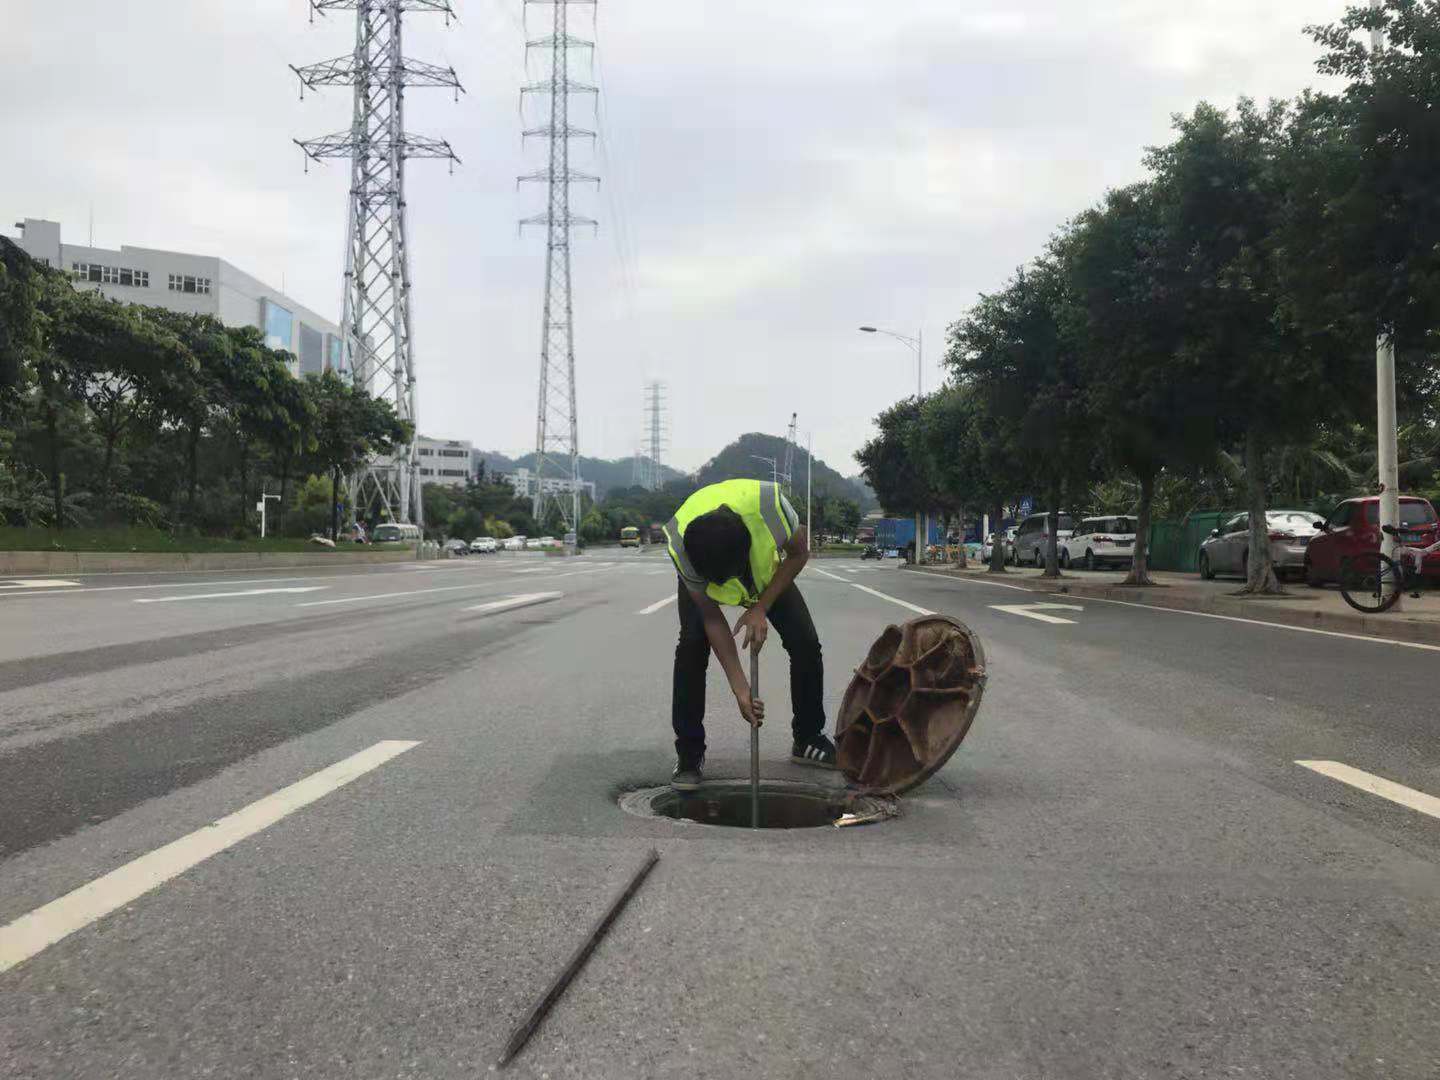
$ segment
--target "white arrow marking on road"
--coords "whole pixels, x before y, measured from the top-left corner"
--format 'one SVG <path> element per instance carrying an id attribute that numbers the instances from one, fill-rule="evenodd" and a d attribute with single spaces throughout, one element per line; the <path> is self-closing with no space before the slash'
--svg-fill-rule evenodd
<path id="1" fill-rule="evenodd" d="M 55 579 L 12 579 L 0 581 L 0 587 L 13 588 L 43 588 L 66 587 L 76 587 L 80 584 L 74 581 Z"/>
<path id="2" fill-rule="evenodd" d="M 273 594 L 285 594 L 306 593 L 325 589 L 329 586 L 305 586 L 303 587 L 292 587 L 257 589 L 205 594 L 187 594 L 163 597 L 137 598 L 133 602 L 144 604 L 226 598 Z"/>
<path id="3" fill-rule="evenodd" d="M 649 615 L 678 600 L 678 591 L 636 612 L 637 615 Z"/>
<path id="4" fill-rule="evenodd" d="M 1080 605 L 1044 603 L 1023 605 L 988 605 L 993 609 L 1051 624 L 1075 624 L 1076 620 L 1047 615 L 1042 612 L 1049 610 L 1066 610 L 1079 612 L 1084 610 Z"/>
<path id="5" fill-rule="evenodd" d="M 0 973 L 16 966 L 78 930 L 124 906 L 216 854 L 265 829 L 289 815 L 418 745 L 417 741 L 387 740 L 376 744 L 130 862 L 0 928 Z"/>
<path id="6" fill-rule="evenodd" d="M 1407 787 L 1340 762 L 1325 760 L 1296 760 L 1296 764 L 1432 817 L 1440 818 L 1440 798 Z"/>
<path id="7" fill-rule="evenodd" d="M 564 594 L 560 592 L 545 592 L 539 593 L 518 595 L 504 599 L 467 607 L 462 610 L 468 611 L 492 613 L 527 606 L 543 603 L 562 598 Z"/>

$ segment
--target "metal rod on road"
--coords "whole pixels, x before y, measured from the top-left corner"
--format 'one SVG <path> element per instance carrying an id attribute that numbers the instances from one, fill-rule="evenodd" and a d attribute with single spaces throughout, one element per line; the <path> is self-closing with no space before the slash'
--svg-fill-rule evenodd
<path id="1" fill-rule="evenodd" d="M 518 1054 L 596 948 L 626 905 L 646 879 L 660 857 L 657 850 L 652 849 L 629 883 L 615 899 L 584 941 L 543 995 L 529 1011 L 513 1033 L 496 1063 L 497 1067 L 503 1067 Z"/>
<path id="2" fill-rule="evenodd" d="M 758 727 L 751 718 L 750 745 L 751 825 L 752 829 L 759 829 L 759 742 Z M 758 697 L 759 681 L 758 646 L 752 646 L 750 660 L 750 690 L 752 702 Z"/>

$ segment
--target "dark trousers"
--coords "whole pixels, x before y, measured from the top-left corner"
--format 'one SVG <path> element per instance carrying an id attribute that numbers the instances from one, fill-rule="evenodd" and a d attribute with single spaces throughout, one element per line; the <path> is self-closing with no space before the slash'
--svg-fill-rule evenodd
<path id="1" fill-rule="evenodd" d="M 792 728 L 796 742 L 804 741 L 823 731 L 825 723 L 823 704 L 823 667 L 820 641 L 807 605 L 794 583 L 769 608 L 768 617 L 789 656 L 792 709 Z M 682 581 L 678 586 L 679 638 L 675 655 L 672 701 L 672 718 L 677 754 L 687 762 L 694 763 L 703 755 L 706 747 L 704 725 L 706 673 L 711 652 L 700 610 Z M 730 705 L 736 721 L 743 724 L 737 709 Z"/>

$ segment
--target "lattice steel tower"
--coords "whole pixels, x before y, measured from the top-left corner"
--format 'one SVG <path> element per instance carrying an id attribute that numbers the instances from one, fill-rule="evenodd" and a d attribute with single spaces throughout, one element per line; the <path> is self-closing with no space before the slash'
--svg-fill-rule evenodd
<path id="1" fill-rule="evenodd" d="M 787 433 L 786 444 L 781 477 L 784 484 L 793 492 L 792 477 L 793 462 L 797 439 L 798 413 L 792 413 L 792 418 Z"/>
<path id="2" fill-rule="evenodd" d="M 548 166 L 518 178 L 520 182 L 545 182 L 548 188 L 547 210 L 520 223 L 546 226 L 547 237 L 539 386 L 537 402 L 536 479 L 532 513 L 542 528 L 549 505 L 557 505 L 567 529 L 577 531 L 580 518 L 580 485 L 570 253 L 571 228 L 576 225 L 597 226 L 595 220 L 570 213 L 569 185 L 579 182 L 599 183 L 599 176 L 571 169 L 569 146 L 571 138 L 595 138 L 596 132 L 569 124 L 569 96 L 576 94 L 598 95 L 598 87 L 571 79 L 568 54 L 575 49 L 593 49 L 593 42 L 573 36 L 568 32 L 568 7 L 584 5 L 593 8 L 596 0 L 524 0 L 527 9 L 532 4 L 550 4 L 553 8 L 552 33 L 526 42 L 527 58 L 531 49 L 549 49 L 551 60 L 547 79 L 523 86 L 520 93 L 549 95 L 549 123 L 523 131 L 524 137 L 544 137 L 548 143 Z M 562 492 L 547 493 L 543 488 L 546 477 L 569 480 L 568 500 Z"/>
<path id="3" fill-rule="evenodd" d="M 340 373 L 371 394 L 391 401 L 401 419 L 416 425 L 416 384 L 405 217 L 404 167 L 407 158 L 439 158 L 459 162 L 448 141 L 406 133 L 404 126 L 404 93 L 407 86 L 447 87 L 462 92 L 455 70 L 407 59 L 402 52 L 402 15 L 411 12 L 442 13 L 448 23 L 454 13 L 449 0 L 310 0 L 311 16 L 331 10 L 356 10 L 356 37 L 354 53 L 294 70 L 304 87 L 354 86 L 353 122 L 349 131 L 297 143 L 310 159 L 350 158 L 351 166 L 341 325 Z M 357 510 L 378 501 L 392 520 L 423 522 L 414 442 L 392 459 L 373 459 L 354 480 L 351 503 Z"/>
<path id="4" fill-rule="evenodd" d="M 645 384 L 644 411 L 644 428 L 642 432 L 643 455 L 641 459 L 642 468 L 641 485 L 650 490 L 657 490 L 663 485 L 662 458 L 668 440 L 668 427 L 666 418 L 665 383 L 658 381 L 651 381 Z"/>

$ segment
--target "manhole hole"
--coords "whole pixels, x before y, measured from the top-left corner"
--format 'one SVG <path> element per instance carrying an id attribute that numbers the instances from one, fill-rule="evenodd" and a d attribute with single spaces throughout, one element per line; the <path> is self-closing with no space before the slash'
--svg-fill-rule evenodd
<path id="1" fill-rule="evenodd" d="M 766 779 L 759 784 L 760 828 L 787 829 L 858 825 L 883 820 L 897 813 L 894 799 L 855 793 L 845 789 Z M 668 786 L 638 790 L 622 795 L 620 808 L 637 816 L 742 828 L 751 828 L 751 792 L 748 780 L 707 781 L 695 792 L 676 792 Z"/>

